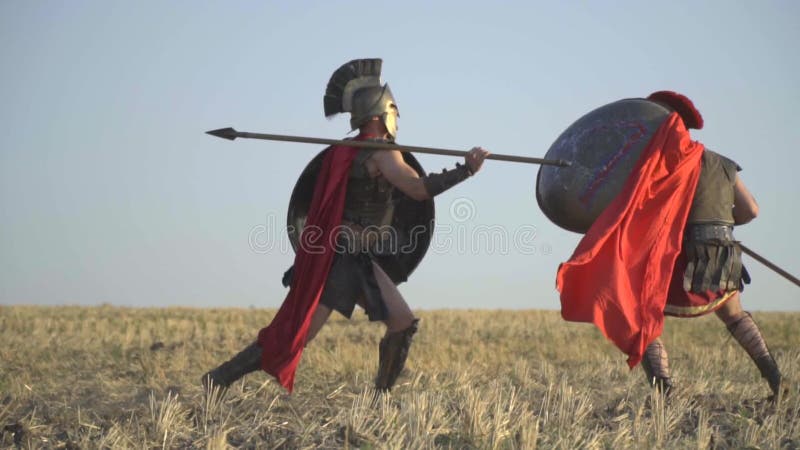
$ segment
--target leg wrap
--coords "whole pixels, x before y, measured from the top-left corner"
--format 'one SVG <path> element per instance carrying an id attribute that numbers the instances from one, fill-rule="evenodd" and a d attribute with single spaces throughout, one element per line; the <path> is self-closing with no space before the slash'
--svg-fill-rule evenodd
<path id="1" fill-rule="evenodd" d="M 387 391 L 391 389 L 404 367 L 412 341 L 413 335 L 417 332 L 419 319 L 415 319 L 409 327 L 403 330 L 386 334 L 380 342 L 379 349 L 379 367 L 375 382 L 376 389 L 383 391 Z"/>
<path id="2" fill-rule="evenodd" d="M 431 198 L 443 192 L 471 176 L 472 174 L 467 166 L 457 163 L 455 169 L 449 171 L 445 169 L 441 174 L 431 173 L 422 179 L 426 190 Z"/>
<path id="3" fill-rule="evenodd" d="M 236 355 L 230 360 L 224 363 L 207 373 L 203 377 L 203 384 L 208 388 L 209 383 L 222 388 L 226 388 L 245 375 L 259 369 L 261 365 L 262 348 L 257 343 L 253 343 Z"/>
<path id="4" fill-rule="evenodd" d="M 757 325 L 754 321 L 749 313 L 745 311 L 739 319 L 727 325 L 729 331 L 737 341 L 747 352 L 758 368 L 762 377 L 766 379 L 774 395 L 779 393 L 781 381 L 781 375 L 777 365 L 769 350 L 763 337 Z"/>
<path id="5" fill-rule="evenodd" d="M 656 339 L 647 347 L 641 363 L 646 375 L 648 383 L 662 392 L 667 393 L 672 387 L 669 365 L 668 355 L 662 342 L 660 339 Z"/>

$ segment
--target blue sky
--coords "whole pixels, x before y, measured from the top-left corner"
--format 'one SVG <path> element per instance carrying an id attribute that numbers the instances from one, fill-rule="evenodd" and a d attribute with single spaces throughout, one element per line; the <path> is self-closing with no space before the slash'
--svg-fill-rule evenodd
<path id="1" fill-rule="evenodd" d="M 794 2 L 455 2 L 8 2 L 0 2 L 0 52 L 3 62 L 0 114 L 0 304 L 88 304 L 277 307 L 286 295 L 279 279 L 293 257 L 280 230 L 294 182 L 304 166 L 321 148 L 313 145 L 249 141 L 227 142 L 205 135 L 204 131 L 231 125 L 241 130 L 341 138 L 349 129 L 346 116 L 325 120 L 321 100 L 330 73 L 349 59 L 379 56 L 401 111 L 399 143 L 465 149 L 478 144 L 496 152 L 542 157 L 557 136 L 582 114 L 611 101 L 669 88 L 690 96 L 704 115 L 706 127 L 692 136 L 744 167 L 741 175 L 762 206 L 759 219 L 736 230 L 737 238 L 791 272 L 800 275 L 800 244 L 797 239 L 800 153 L 800 51 L 800 3 Z M 413 308 L 560 308 L 554 282 L 557 265 L 569 257 L 580 236 L 555 227 L 539 210 L 533 195 L 537 167 L 489 160 L 480 175 L 436 198 L 440 240 L 494 225 L 513 232 L 535 228 L 533 252 L 491 250 L 482 245 L 430 252 L 402 291 Z M 753 310 L 800 310 L 800 290 L 750 259 L 745 259 L 754 280 L 742 295 L 746 308 Z M 454 165 L 454 158 L 419 155 L 429 172 Z M 466 204 L 468 219 L 451 214 Z M 274 236 L 274 249 L 264 239 L 266 229 Z"/>

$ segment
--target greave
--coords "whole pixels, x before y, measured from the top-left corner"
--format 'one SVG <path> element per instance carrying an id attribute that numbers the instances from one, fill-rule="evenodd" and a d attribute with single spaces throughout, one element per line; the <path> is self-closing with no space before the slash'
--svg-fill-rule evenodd
<path id="1" fill-rule="evenodd" d="M 762 377 L 766 379 L 773 393 L 777 395 L 780 390 L 781 381 L 782 377 L 776 362 L 770 352 L 762 335 L 757 325 L 752 318 L 749 312 L 745 312 L 739 319 L 727 325 L 728 330 L 741 346 L 746 350 L 748 354 L 755 363 L 760 372 Z"/>
<path id="2" fill-rule="evenodd" d="M 412 341 L 413 335 L 417 332 L 419 319 L 415 319 L 409 327 L 403 330 L 391 333 L 387 332 L 380 342 L 379 347 L 379 366 L 378 373 L 375 380 L 375 386 L 377 390 L 386 391 L 390 390 L 404 367 Z"/>
<path id="3" fill-rule="evenodd" d="M 258 370 L 261 366 L 262 349 L 255 341 L 228 361 L 207 373 L 203 377 L 203 384 L 207 388 L 210 383 L 223 389 L 228 387 L 233 383 L 248 373 Z"/>
<path id="4" fill-rule="evenodd" d="M 655 339 L 646 349 L 641 364 L 646 374 L 647 380 L 651 387 L 657 388 L 660 392 L 667 393 L 673 386 L 671 379 L 669 365 L 668 355 L 664 346 L 660 339 Z"/>

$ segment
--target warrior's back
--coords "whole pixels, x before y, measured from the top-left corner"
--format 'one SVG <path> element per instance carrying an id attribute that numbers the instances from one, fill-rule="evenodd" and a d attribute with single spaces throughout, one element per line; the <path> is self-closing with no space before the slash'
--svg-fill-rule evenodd
<path id="1" fill-rule="evenodd" d="M 702 166 L 692 205 L 687 220 L 687 224 L 712 224 L 734 226 L 733 212 L 734 198 L 734 186 L 736 178 L 736 172 L 741 169 L 735 162 L 706 148 L 702 157 Z"/>

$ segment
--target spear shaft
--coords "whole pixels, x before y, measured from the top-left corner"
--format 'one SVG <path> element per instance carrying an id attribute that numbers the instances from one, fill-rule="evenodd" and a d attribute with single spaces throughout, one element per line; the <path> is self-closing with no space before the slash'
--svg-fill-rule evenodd
<path id="1" fill-rule="evenodd" d="M 323 138 L 283 135 L 261 133 L 241 132 L 229 127 L 205 132 L 210 135 L 231 140 L 241 138 L 317 144 L 330 145 L 339 145 L 364 148 L 376 150 L 394 150 L 451 156 L 466 156 L 468 152 L 464 151 L 438 148 L 402 145 L 391 143 L 369 141 L 339 140 Z M 487 159 L 533 164 L 550 165 L 565 167 L 570 165 L 570 161 L 556 160 L 510 155 L 490 154 Z"/>
<path id="2" fill-rule="evenodd" d="M 402 145 L 370 141 L 340 140 L 322 138 L 247 132 L 241 132 L 231 128 L 223 128 L 205 132 L 211 135 L 230 140 L 241 138 L 329 145 L 340 145 L 377 150 L 395 150 L 451 156 L 466 156 L 468 152 L 464 151 L 438 148 Z M 487 159 L 534 164 L 568 167 L 571 163 L 565 160 L 554 160 L 511 155 L 491 154 Z M 740 244 L 742 251 L 755 259 L 796 285 L 800 287 L 800 280 L 744 245 Z"/>

